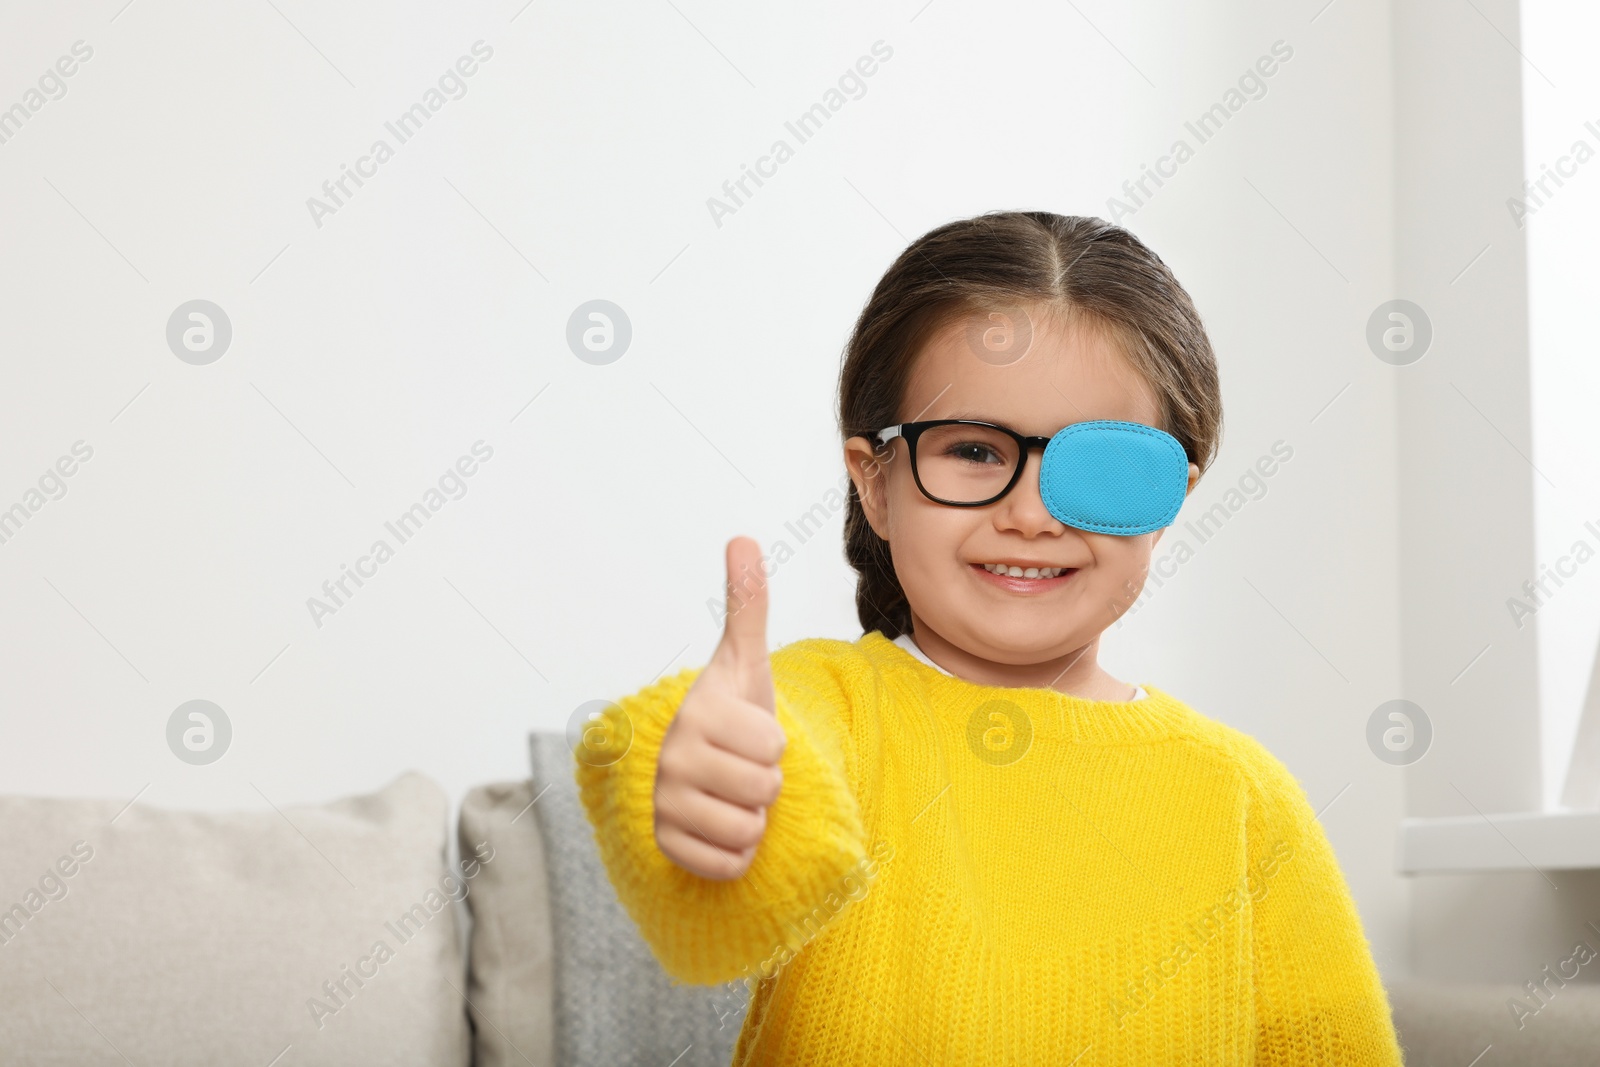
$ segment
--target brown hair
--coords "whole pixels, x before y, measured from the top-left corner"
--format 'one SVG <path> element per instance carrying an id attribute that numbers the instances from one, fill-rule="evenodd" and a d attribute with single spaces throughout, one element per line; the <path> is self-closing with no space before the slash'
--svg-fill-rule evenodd
<path id="1" fill-rule="evenodd" d="M 839 385 L 839 426 L 845 440 L 895 424 L 915 358 L 932 335 L 957 318 L 1019 304 L 1038 304 L 1108 329 L 1132 367 L 1150 384 L 1160 404 L 1162 427 L 1182 444 L 1189 459 L 1203 472 L 1215 457 L 1222 430 L 1221 396 L 1214 354 L 1194 304 L 1163 261 L 1130 232 L 1100 219 L 1035 212 L 991 212 L 934 228 L 907 247 L 882 277 L 859 316 L 845 350 Z M 910 607 L 892 565 L 888 543 L 871 528 L 852 482 L 845 521 L 845 557 L 858 574 L 856 606 L 864 631 L 878 630 L 891 639 L 911 631 Z"/>

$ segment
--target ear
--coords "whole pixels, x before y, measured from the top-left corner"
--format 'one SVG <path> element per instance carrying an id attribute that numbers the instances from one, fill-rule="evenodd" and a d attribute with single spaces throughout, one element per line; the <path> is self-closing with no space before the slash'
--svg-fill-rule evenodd
<path id="1" fill-rule="evenodd" d="M 1200 477 L 1200 472 L 1198 466 L 1191 462 L 1188 467 L 1188 479 L 1186 489 L 1186 498 L 1193 491 Z M 1166 528 L 1156 531 L 1155 537 L 1152 543 L 1152 549 L 1156 543 L 1158 543 Z"/>
<path id="2" fill-rule="evenodd" d="M 896 455 L 892 444 L 876 452 L 866 437 L 855 436 L 846 440 L 844 444 L 845 464 L 869 524 L 879 537 L 887 539 L 887 468 Z"/>

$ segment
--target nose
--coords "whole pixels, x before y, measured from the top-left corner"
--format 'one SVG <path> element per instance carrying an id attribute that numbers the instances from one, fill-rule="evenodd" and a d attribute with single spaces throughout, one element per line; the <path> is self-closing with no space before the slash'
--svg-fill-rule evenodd
<path id="1" fill-rule="evenodd" d="M 1043 457 L 1042 450 L 1029 449 L 1023 460 L 1023 470 L 1016 485 L 997 504 L 994 520 L 997 529 L 1004 531 L 1015 531 L 1029 538 L 1050 534 L 1062 534 L 1067 527 L 1052 515 L 1043 503 L 1039 487 L 1039 472 Z"/>

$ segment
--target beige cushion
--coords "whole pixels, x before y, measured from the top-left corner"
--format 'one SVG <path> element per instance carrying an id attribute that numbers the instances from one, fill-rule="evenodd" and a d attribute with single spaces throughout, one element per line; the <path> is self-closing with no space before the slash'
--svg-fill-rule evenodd
<path id="1" fill-rule="evenodd" d="M 470 953 L 470 997 L 474 1030 L 474 1063 L 479 1067 L 550 1067 L 554 1064 L 552 944 L 545 858 L 532 808 L 531 781 L 488 784 L 473 789 L 463 800 L 460 816 L 460 851 L 462 858 L 492 856 L 472 885 L 466 900 L 473 917 Z"/>
<path id="2" fill-rule="evenodd" d="M 1515 985 L 1398 981 L 1389 988 L 1394 1020 L 1408 1067 L 1490 1067 L 1507 1064 L 1537 1064 L 1543 1067 L 1593 1067 L 1600 1047 L 1600 986 L 1547 979 L 1540 998 Z M 1512 1011 L 1511 1002 L 1521 1002 L 1523 1010 Z"/>
<path id="3" fill-rule="evenodd" d="M 222 814 L 165 811 L 118 801 L 0 798 L 0 1060 L 17 1064 L 310 1065 L 467 1065 L 469 1048 L 463 966 L 451 900 L 470 885 L 444 869 L 449 801 L 435 783 L 413 772 L 375 793 L 317 806 Z"/>

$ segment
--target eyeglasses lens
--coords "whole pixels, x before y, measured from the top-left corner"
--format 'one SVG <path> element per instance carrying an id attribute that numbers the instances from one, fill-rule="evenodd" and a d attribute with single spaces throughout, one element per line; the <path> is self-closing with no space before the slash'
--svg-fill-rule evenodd
<path id="1" fill-rule="evenodd" d="M 1005 433 L 979 426 L 955 424 L 932 427 L 924 431 L 918 439 L 916 457 L 917 471 L 924 489 L 932 496 L 955 503 L 973 503 L 990 499 L 1003 491 L 1011 479 L 1020 457 L 1017 442 Z"/>

